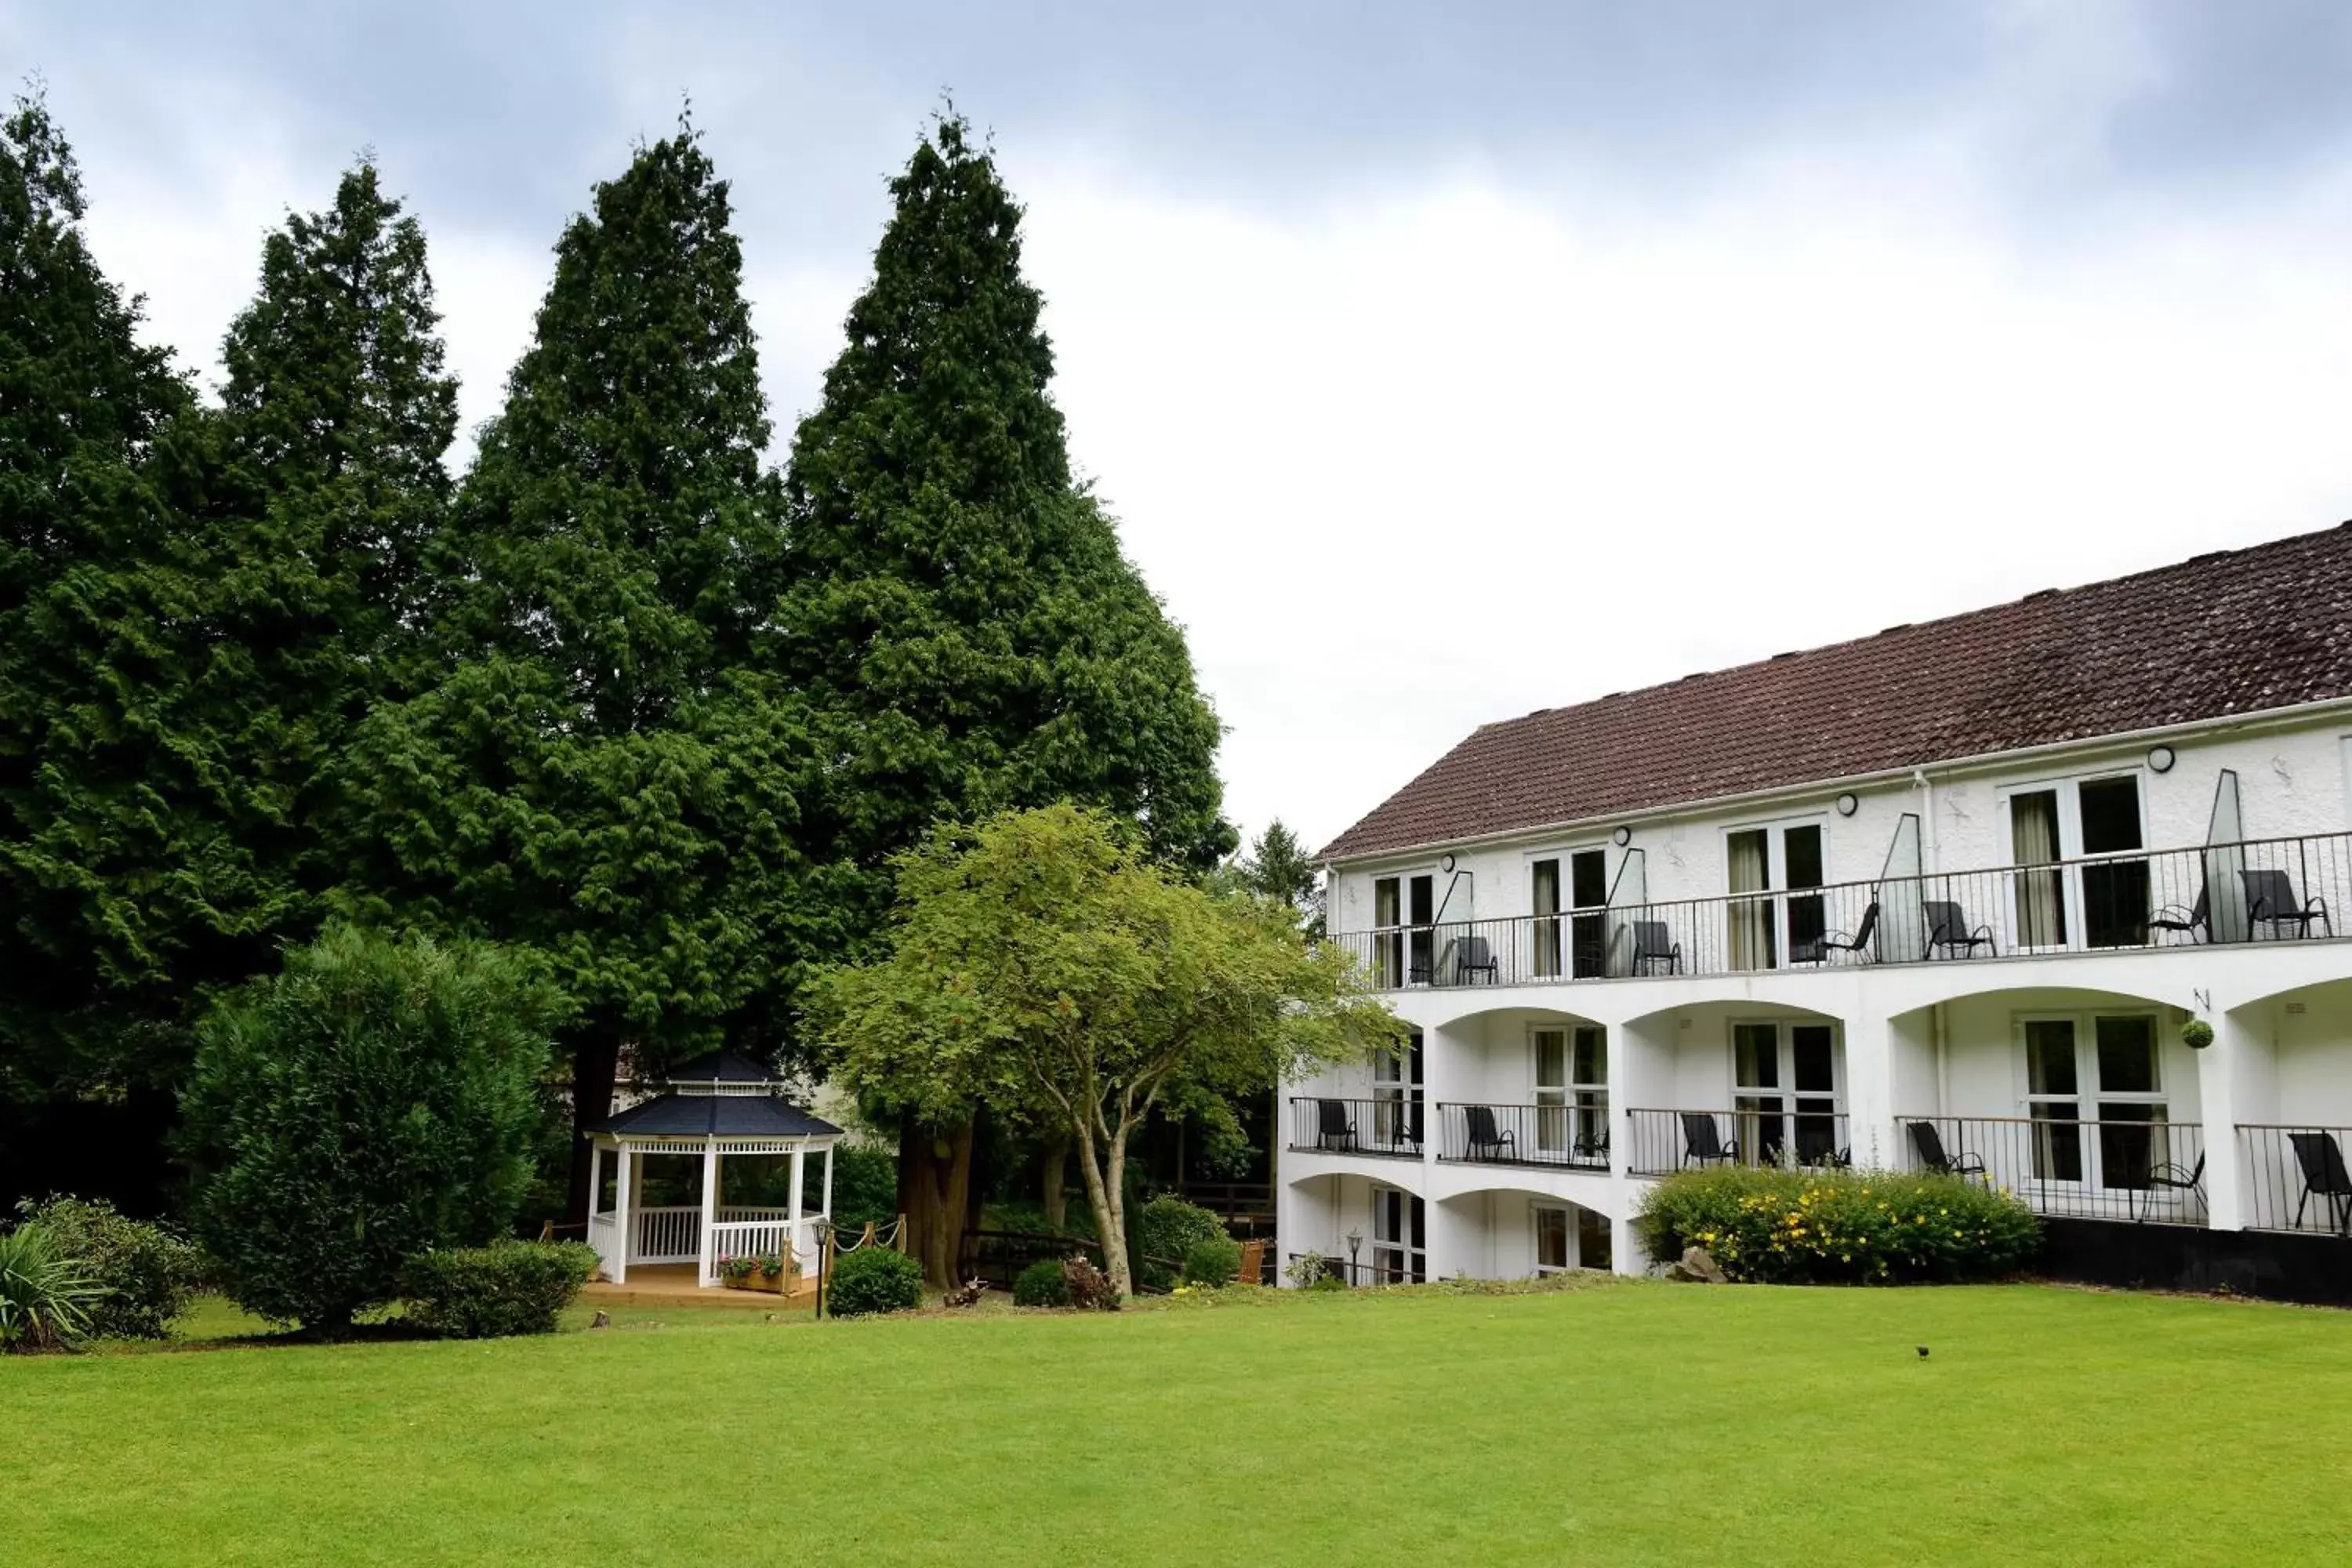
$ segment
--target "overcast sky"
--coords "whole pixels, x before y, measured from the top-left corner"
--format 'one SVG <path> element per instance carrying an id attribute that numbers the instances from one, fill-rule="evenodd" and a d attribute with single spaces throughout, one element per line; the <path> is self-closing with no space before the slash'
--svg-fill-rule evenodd
<path id="1" fill-rule="evenodd" d="M 1276 815 L 1324 843 L 1480 722 L 2341 521 L 2352 507 L 2352 7 L 2325 0 L 2214 3 L 1426 5 L 514 5 L 0 3 L 0 65 L 40 76 L 85 164 L 98 254 L 209 385 L 224 327 L 254 288 L 261 234 L 290 206 L 319 207 L 362 146 L 425 224 L 469 423 L 491 414 L 548 278 L 560 224 L 690 96 L 712 153 L 733 184 L 780 448 L 811 405 L 888 209 L 885 187 L 944 89 L 986 130 L 1027 213 L 1028 268 L 1045 293 L 1076 458 L 1120 516 L 1126 545 L 1181 622 L 1224 721 L 1228 811 L 1252 832 Z"/>

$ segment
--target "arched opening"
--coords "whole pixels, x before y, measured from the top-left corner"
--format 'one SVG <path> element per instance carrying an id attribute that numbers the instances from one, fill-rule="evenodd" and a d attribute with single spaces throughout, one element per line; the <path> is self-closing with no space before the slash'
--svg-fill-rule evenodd
<path id="1" fill-rule="evenodd" d="M 2226 1101 L 2242 1177 L 2240 1221 L 2249 1228 L 2352 1237 L 2352 978 L 2317 983 L 2266 995 L 2228 1010 L 2215 1063 Z"/>
<path id="2" fill-rule="evenodd" d="M 1301 1284 L 1319 1272 L 1354 1285 L 1421 1283 L 1431 1277 L 1430 1252 L 1433 1237 L 1430 1207 L 1414 1186 L 1357 1171 L 1340 1171 L 1300 1178 L 1288 1184 L 1281 1233 L 1284 1280 Z"/>
<path id="3" fill-rule="evenodd" d="M 2204 1224 L 2210 1189 L 2199 1062 L 2181 1037 L 2179 1010 L 2158 999 L 2115 991 L 2043 986 L 2004 988 L 1963 994 L 1893 1017 L 1887 1025 L 1896 1127 L 1893 1163 L 1899 1167 L 1963 1175 L 2009 1188 L 2042 1214 L 2054 1216 Z"/>
<path id="4" fill-rule="evenodd" d="M 1622 1108 L 1618 1120 L 1628 1173 L 1657 1176 L 1696 1166 L 1734 1163 L 1841 1166 L 1852 1163 L 1853 1139 L 1848 1106 L 1843 1023 L 1831 1015 L 1775 1004 L 1743 1000 L 1696 1004 L 1648 1014 L 1626 1024 L 1617 1056 Z"/>
<path id="5" fill-rule="evenodd" d="M 1605 1173 L 1610 1170 L 1613 1126 L 1608 1030 L 1593 1019 L 1556 1008 L 1494 1008 L 1443 1025 L 1429 1085 L 1434 1156 L 1442 1162 Z"/>
<path id="6" fill-rule="evenodd" d="M 1591 1201 L 1584 1202 L 1528 1187 L 1499 1184 L 1455 1194 L 1432 1205 L 1437 1223 L 1432 1266 L 1437 1275 L 1466 1274 L 1474 1278 L 1508 1279 L 1589 1270 L 1611 1272 L 1615 1265 L 1615 1227 L 1611 1215 Z"/>

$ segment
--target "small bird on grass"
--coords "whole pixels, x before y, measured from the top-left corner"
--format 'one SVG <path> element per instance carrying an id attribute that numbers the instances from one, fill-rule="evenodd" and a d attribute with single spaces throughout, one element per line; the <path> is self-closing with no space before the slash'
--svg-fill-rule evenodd
<path id="1" fill-rule="evenodd" d="M 1929 1348 L 1924 1344 L 1916 1347 L 1918 1356 L 1922 1359 L 1927 1359 L 1929 1355 Z"/>

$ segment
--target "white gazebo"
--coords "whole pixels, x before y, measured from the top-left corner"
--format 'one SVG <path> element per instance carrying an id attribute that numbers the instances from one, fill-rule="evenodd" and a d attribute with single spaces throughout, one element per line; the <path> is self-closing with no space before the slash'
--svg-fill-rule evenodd
<path id="1" fill-rule="evenodd" d="M 672 1273 L 691 1263 L 698 1286 L 719 1287 L 719 1258 L 771 1255 L 788 1259 L 786 1273 L 793 1287 L 815 1271 L 821 1224 L 829 1217 L 835 1148 L 843 1131 L 785 1100 L 783 1084 L 761 1064 L 733 1053 L 719 1052 L 689 1061 L 668 1074 L 666 1091 L 614 1115 L 592 1132 L 589 1236 L 609 1281 L 625 1283 L 633 1268 Z M 783 1207 L 731 1205 L 722 1202 L 721 1163 L 727 1156 L 789 1156 L 788 1204 Z M 645 1189 L 642 1160 L 646 1156 L 700 1155 L 699 1204 L 646 1207 L 637 1200 Z M 818 1150 L 824 1153 L 820 1202 L 806 1207 L 806 1156 Z M 604 1208 L 604 1160 L 608 1152 L 616 1157 L 612 1207 Z"/>

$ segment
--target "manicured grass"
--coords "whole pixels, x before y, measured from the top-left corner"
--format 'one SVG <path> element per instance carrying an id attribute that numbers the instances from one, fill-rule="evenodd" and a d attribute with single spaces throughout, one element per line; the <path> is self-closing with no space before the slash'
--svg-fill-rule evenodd
<path id="1" fill-rule="evenodd" d="M 872 1563 L 2340 1563 L 2352 1558 L 2352 1317 L 2314 1310 L 2027 1288 L 1811 1290 L 1599 1283 L 1546 1295 L 1331 1294 L 1093 1317 L 1028 1315 L 769 1326 L 757 1314 L 636 1313 L 607 1331 L 491 1343 L 390 1343 L 0 1361 L 0 1404 L 13 1441 L 0 1494 L 0 1553 L 10 1564 L 814 1562 Z"/>

